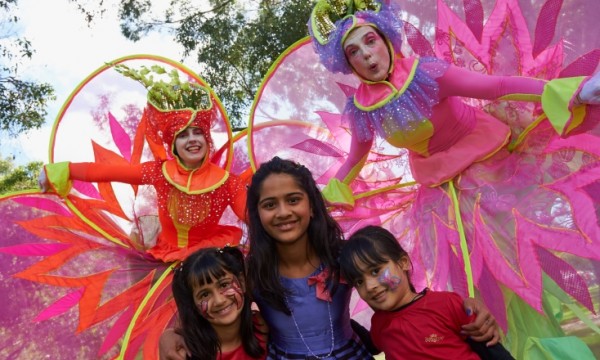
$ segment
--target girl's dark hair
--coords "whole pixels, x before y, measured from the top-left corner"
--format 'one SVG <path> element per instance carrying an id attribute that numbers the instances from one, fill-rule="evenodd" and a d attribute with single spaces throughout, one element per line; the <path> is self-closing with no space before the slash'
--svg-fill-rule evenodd
<path id="1" fill-rule="evenodd" d="M 351 284 L 355 284 L 358 279 L 362 277 L 362 273 L 358 263 L 359 262 L 368 268 L 376 267 L 390 260 L 397 263 L 403 257 L 410 258 L 405 250 L 401 246 L 393 234 L 383 227 L 370 225 L 358 230 L 350 236 L 343 246 L 340 256 L 340 263 L 341 275 Z M 416 293 L 415 289 L 410 279 L 410 272 L 407 273 L 410 289 Z"/>
<path id="2" fill-rule="evenodd" d="M 178 311 L 178 315 L 181 327 L 180 333 L 183 337 L 188 348 L 192 354 L 192 359 L 217 359 L 221 349 L 217 335 L 211 324 L 200 313 L 195 303 L 193 291 L 194 287 L 209 284 L 225 275 L 226 271 L 237 277 L 241 283 L 245 281 L 245 270 L 243 253 L 236 247 L 227 247 L 221 248 L 204 248 L 193 253 L 178 267 L 174 271 L 174 277 L 172 285 L 172 289 Z M 258 358 L 265 353 L 255 334 L 256 330 L 252 319 L 251 301 L 250 296 L 244 296 L 244 302 L 241 317 L 240 334 L 245 352 L 250 356 Z"/>
<path id="3" fill-rule="evenodd" d="M 323 265 L 330 269 L 330 274 L 327 281 L 331 294 L 335 292 L 339 283 L 339 265 L 337 261 L 343 237 L 343 232 L 337 223 L 328 212 L 323 198 L 310 171 L 304 166 L 289 160 L 275 157 L 261 165 L 254 175 L 248 189 L 246 206 L 248 218 L 249 239 L 250 247 L 248 259 L 248 280 L 250 288 L 272 307 L 285 313 L 291 314 L 285 302 L 285 295 L 290 293 L 280 284 L 278 266 L 279 260 L 277 255 L 276 242 L 266 231 L 262 225 L 259 214 L 258 207 L 263 183 L 267 177 L 273 174 L 287 174 L 294 178 L 299 187 L 307 193 L 312 211 L 312 216 L 307 230 L 309 245 L 315 252 Z"/>

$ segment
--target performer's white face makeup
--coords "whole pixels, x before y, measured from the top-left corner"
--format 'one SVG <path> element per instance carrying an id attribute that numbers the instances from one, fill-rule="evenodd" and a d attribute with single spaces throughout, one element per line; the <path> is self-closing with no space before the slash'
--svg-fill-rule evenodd
<path id="1" fill-rule="evenodd" d="M 350 65 L 359 76 L 367 80 L 374 81 L 381 81 L 387 78 L 391 62 L 388 47 L 385 41 L 373 27 L 369 26 L 361 26 L 352 30 L 348 35 L 343 44 L 345 55 Z"/>
<path id="2" fill-rule="evenodd" d="M 407 257 L 402 257 L 398 263 L 393 262 L 389 260 L 385 263 L 373 267 L 369 267 L 357 259 L 356 262 L 363 276 L 356 280 L 353 284 L 360 296 L 373 310 L 392 311 L 410 302 L 416 294 L 410 288 L 407 272 L 410 267 L 410 262 Z"/>
<path id="3" fill-rule="evenodd" d="M 194 285 L 193 291 L 195 304 L 200 314 L 210 322 L 214 326 L 220 326 L 229 325 L 233 323 L 238 319 L 243 307 L 244 299 L 244 295 L 243 290 L 237 277 L 227 271 L 224 276 L 218 279 L 212 278 L 212 282 L 201 285 Z"/>
<path id="4" fill-rule="evenodd" d="M 175 139 L 175 148 L 180 161 L 189 169 L 197 169 L 203 162 L 208 150 L 208 145 L 205 136 L 200 128 L 191 126 L 178 133 Z"/>

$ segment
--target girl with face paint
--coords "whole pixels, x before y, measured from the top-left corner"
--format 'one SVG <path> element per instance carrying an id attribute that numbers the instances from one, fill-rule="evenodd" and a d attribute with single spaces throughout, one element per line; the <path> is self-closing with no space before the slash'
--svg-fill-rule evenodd
<path id="1" fill-rule="evenodd" d="M 468 316 L 463 308 L 461 297 L 455 293 L 425 289 L 418 293 L 410 280 L 411 262 L 407 253 L 389 230 L 376 226 L 367 226 L 352 234 L 342 249 L 340 257 L 340 268 L 342 275 L 348 283 L 353 285 L 362 299 L 375 311 L 371 321 L 371 336 L 375 345 L 385 353 L 385 358 L 389 360 L 398 359 L 480 359 L 512 359 L 511 355 L 499 344 L 487 347 L 482 343 L 468 342 L 466 336 L 461 333 L 461 326 L 473 321 L 474 315 Z"/>
<path id="2" fill-rule="evenodd" d="M 175 269 L 172 289 L 177 307 L 180 327 L 173 331 L 182 336 L 187 348 L 186 354 L 189 359 L 215 359 L 226 360 L 261 359 L 265 358 L 266 328 L 258 313 L 252 311 L 250 298 L 246 294 L 246 281 L 243 254 L 238 248 L 227 246 L 223 248 L 205 248 L 192 254 Z"/>

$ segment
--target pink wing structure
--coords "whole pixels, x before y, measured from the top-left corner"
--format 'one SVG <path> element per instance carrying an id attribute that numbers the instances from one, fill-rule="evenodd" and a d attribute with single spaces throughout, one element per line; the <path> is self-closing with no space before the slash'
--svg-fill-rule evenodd
<path id="1" fill-rule="evenodd" d="M 570 137 L 559 138 L 546 121 L 532 128 L 527 127 L 542 113 L 539 104 L 534 103 L 464 99 L 470 104 L 484 109 L 511 126 L 513 135 L 511 147 L 488 160 L 471 166 L 456 182 L 462 224 L 457 222 L 455 208 L 448 186 L 426 188 L 413 183 L 406 152 L 377 139 L 358 178 L 350 184 L 358 201 L 352 210 L 331 208 L 347 235 L 367 224 L 383 225 L 394 233 L 411 257 L 413 265 L 412 280 L 418 289 L 451 290 L 468 297 L 468 276 L 474 282 L 477 296 L 484 301 L 504 331 L 508 333 L 507 343 L 517 358 L 524 358 L 524 347 L 534 348 L 545 339 L 575 334 L 600 354 L 600 344 L 593 340 L 599 333 L 597 312 L 600 308 L 598 293 L 600 262 L 600 159 L 598 107 L 589 107 L 588 114 L 592 120 Z M 593 1 L 439 0 L 425 6 L 422 1 L 397 0 L 403 11 L 405 39 L 403 49 L 404 55 L 435 56 L 458 66 L 485 74 L 526 76 L 546 79 L 589 75 L 597 71 L 600 57 L 600 26 L 595 17 L 597 4 Z M 250 118 L 249 153 L 253 167 L 275 155 L 294 159 L 307 166 L 323 187 L 333 175 L 348 155 L 350 132 L 341 115 L 347 99 L 357 88 L 355 77 L 329 73 L 320 64 L 308 37 L 293 45 L 274 62 L 257 93 Z M 368 323 L 371 310 L 357 296 L 352 302 L 353 316 Z M 587 358 L 589 351 L 585 344 L 575 352 L 577 358 Z M 467 254 L 471 267 L 466 271 L 463 250 Z M 466 247 L 461 244 L 461 233 L 467 237 Z M 572 316 L 563 319 L 565 311 Z"/>
<path id="2" fill-rule="evenodd" d="M 0 228 L 3 300 L 0 312 L 0 357 L 9 359 L 42 358 L 65 359 L 109 359 L 158 358 L 158 337 L 173 320 L 176 308 L 170 292 L 171 265 L 158 261 L 144 251 L 154 245 L 159 228 L 154 190 L 148 186 L 135 186 L 117 183 L 88 183 L 76 181 L 70 194 L 65 198 L 33 191 L 0 196 L 0 209 L 2 224 Z M 145 124 L 139 120 L 146 103 L 146 90 L 142 85 L 117 73 L 112 67 L 115 63 L 123 63 L 133 68 L 156 65 L 181 72 L 179 76 L 205 85 L 203 80 L 182 64 L 161 57 L 149 55 L 134 55 L 118 59 L 99 68 L 77 87 L 65 103 L 54 125 L 50 155 L 51 162 L 66 161 L 134 164 L 166 156 L 164 149 L 149 146 L 144 135 Z M 212 161 L 232 171 L 248 169 L 247 155 L 234 162 L 232 158 L 234 151 L 239 152 L 240 145 L 235 145 L 226 113 L 217 97 L 218 118 L 211 127 L 216 150 Z M 223 216 L 222 221 L 234 223 L 235 216 Z"/>

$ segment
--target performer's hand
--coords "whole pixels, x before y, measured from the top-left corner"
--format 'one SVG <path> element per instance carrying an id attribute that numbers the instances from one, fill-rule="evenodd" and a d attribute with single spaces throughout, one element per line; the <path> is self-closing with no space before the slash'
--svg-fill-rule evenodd
<path id="1" fill-rule="evenodd" d="M 475 341 L 480 342 L 486 342 L 486 346 L 496 345 L 500 339 L 500 333 L 498 325 L 495 320 L 494 316 L 490 313 L 486 306 L 479 300 L 471 298 L 468 298 L 464 300 L 463 306 L 468 315 L 474 313 L 476 314 L 476 318 L 474 322 L 462 326 L 462 333 L 468 336 Z"/>
<path id="2" fill-rule="evenodd" d="M 600 71 L 595 74 L 584 84 L 579 93 L 577 97 L 578 102 L 585 104 L 591 104 L 596 105 L 600 104 Z"/>
<path id="3" fill-rule="evenodd" d="M 50 185 L 45 172 L 45 170 L 42 166 L 38 179 L 38 185 L 41 191 L 44 193 L 48 191 L 50 187 Z"/>
<path id="4" fill-rule="evenodd" d="M 182 336 L 176 333 L 175 329 L 166 329 L 161 336 L 159 342 L 159 360 L 186 360 L 187 356 L 191 356 L 185 344 L 184 340 Z"/>
<path id="5" fill-rule="evenodd" d="M 339 206 L 347 210 L 351 210 L 354 206 L 355 202 L 352 190 L 348 184 L 344 183 L 336 178 L 331 178 L 327 185 L 323 188 L 322 193 L 323 197 L 328 205 L 335 206 Z"/>

